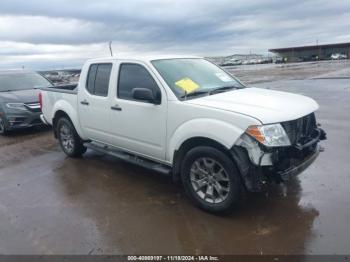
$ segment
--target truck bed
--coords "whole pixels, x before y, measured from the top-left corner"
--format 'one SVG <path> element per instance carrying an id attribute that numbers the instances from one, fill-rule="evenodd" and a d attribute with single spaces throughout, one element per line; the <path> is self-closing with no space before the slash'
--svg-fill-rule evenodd
<path id="1" fill-rule="evenodd" d="M 48 124 L 52 125 L 52 120 L 54 116 L 54 111 L 63 106 L 64 106 L 66 110 L 71 109 L 75 112 L 77 111 L 77 102 L 78 84 L 70 84 L 68 85 L 61 85 L 50 87 L 41 88 L 42 100 L 43 101 L 42 108 L 43 115 L 45 119 Z"/>
<path id="2" fill-rule="evenodd" d="M 41 88 L 41 90 L 45 91 L 56 92 L 62 93 L 77 94 L 77 88 L 78 84 L 69 84 L 67 85 L 58 85 L 50 87 Z"/>

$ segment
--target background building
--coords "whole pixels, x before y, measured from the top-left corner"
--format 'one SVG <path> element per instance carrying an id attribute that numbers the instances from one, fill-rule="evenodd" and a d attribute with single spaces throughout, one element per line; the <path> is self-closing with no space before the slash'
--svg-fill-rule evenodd
<path id="1" fill-rule="evenodd" d="M 270 49 L 269 51 L 287 59 L 288 62 L 311 61 L 316 60 L 321 60 L 332 59 L 331 56 L 337 54 L 346 55 L 342 58 L 350 58 L 350 43 L 340 43 L 336 44 L 332 44 L 320 45 L 308 46 L 290 47 L 286 48 Z"/>

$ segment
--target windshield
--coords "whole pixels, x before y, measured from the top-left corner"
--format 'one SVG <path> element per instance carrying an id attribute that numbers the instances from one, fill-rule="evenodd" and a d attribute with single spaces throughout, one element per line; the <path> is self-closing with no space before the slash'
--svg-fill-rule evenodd
<path id="1" fill-rule="evenodd" d="M 204 59 L 196 58 L 188 58 L 183 59 L 173 59 L 155 60 L 151 62 L 178 98 L 186 98 L 191 95 L 192 99 L 196 94 L 200 95 L 207 94 L 214 94 L 214 90 L 229 90 L 233 88 L 243 88 L 244 86 L 238 81 L 219 67 Z"/>
<path id="2" fill-rule="evenodd" d="M 39 74 L 29 72 L 31 73 L 16 73 L 0 74 L 0 92 L 8 91 L 25 90 L 37 88 L 42 87 L 48 87 L 53 85 L 46 79 Z"/>

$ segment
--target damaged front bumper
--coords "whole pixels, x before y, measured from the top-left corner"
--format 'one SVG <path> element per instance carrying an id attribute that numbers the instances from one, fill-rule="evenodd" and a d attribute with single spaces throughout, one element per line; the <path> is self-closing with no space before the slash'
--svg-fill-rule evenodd
<path id="1" fill-rule="evenodd" d="M 321 149 L 320 145 L 316 145 L 316 146 L 315 150 L 308 155 L 296 162 L 288 168 L 286 170 L 278 171 L 277 172 L 279 176 L 282 181 L 287 181 L 292 177 L 297 175 L 301 173 L 311 165 L 316 159 L 321 151 Z"/>
<path id="2" fill-rule="evenodd" d="M 261 144 L 248 135 L 244 133 L 231 150 L 231 153 L 237 164 L 245 184 L 248 191 L 255 192 L 265 191 L 269 181 L 282 182 L 288 181 L 292 177 L 298 175 L 311 165 L 319 155 L 322 150 L 319 144 L 320 141 L 326 139 L 326 134 L 322 129 L 317 128 L 314 133 L 313 137 L 303 144 L 297 143 L 291 146 L 281 147 L 267 147 Z"/>

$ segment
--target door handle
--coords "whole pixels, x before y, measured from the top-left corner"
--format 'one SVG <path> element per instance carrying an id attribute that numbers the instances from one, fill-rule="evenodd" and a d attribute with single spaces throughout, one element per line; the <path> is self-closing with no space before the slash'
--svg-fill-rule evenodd
<path id="1" fill-rule="evenodd" d="M 89 105 L 89 101 L 88 103 L 86 100 L 79 102 L 83 105 Z"/>
<path id="2" fill-rule="evenodd" d="M 117 111 L 122 111 L 122 108 L 118 105 L 114 105 L 116 106 L 111 106 L 111 109 Z"/>

